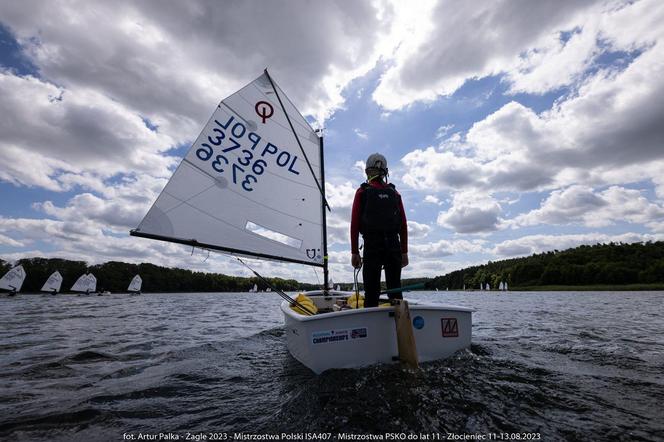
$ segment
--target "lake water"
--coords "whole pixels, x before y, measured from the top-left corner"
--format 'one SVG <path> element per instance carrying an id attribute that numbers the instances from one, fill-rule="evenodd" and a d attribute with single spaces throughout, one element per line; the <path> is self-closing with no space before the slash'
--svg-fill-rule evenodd
<path id="1" fill-rule="evenodd" d="M 187 432 L 201 440 L 247 440 L 251 437 L 306 438 L 315 433 L 328 440 L 383 436 L 397 440 L 440 440 L 472 436 L 480 440 L 504 440 L 508 437 L 530 440 L 664 440 L 664 292 L 436 292 L 408 294 L 413 299 L 475 307 L 472 347 L 447 360 L 423 364 L 420 372 L 410 372 L 393 364 L 353 370 L 332 370 L 317 376 L 291 357 L 286 348 L 279 296 L 272 294 L 145 294 L 141 296 L 115 295 L 96 297 L 21 295 L 14 298 L 0 298 L 0 439 L 15 441 L 40 440 L 71 441 L 185 440 Z"/>

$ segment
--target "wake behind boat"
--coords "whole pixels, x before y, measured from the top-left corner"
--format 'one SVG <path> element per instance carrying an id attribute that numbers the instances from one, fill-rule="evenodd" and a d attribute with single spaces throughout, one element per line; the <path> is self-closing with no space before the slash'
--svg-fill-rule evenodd
<path id="1" fill-rule="evenodd" d="M 325 185 L 323 139 L 309 124 L 276 84 L 266 70 L 261 76 L 221 102 L 144 218 L 131 235 L 183 244 L 231 254 L 322 267 L 324 276 L 324 290 L 307 293 L 311 307 L 319 313 L 303 309 L 301 304 L 279 290 L 273 290 L 286 300 L 281 306 L 286 324 L 288 347 L 293 356 L 317 373 L 330 368 L 353 367 L 393 361 L 403 348 L 395 343 L 403 340 L 404 333 L 416 339 L 418 360 L 441 359 L 471 344 L 472 310 L 463 307 L 415 305 L 406 327 L 394 316 L 400 316 L 401 308 L 372 308 L 334 311 L 334 305 L 349 294 L 330 290 L 327 246 Z M 395 329 L 395 323 L 401 324 L 399 334 Z"/>

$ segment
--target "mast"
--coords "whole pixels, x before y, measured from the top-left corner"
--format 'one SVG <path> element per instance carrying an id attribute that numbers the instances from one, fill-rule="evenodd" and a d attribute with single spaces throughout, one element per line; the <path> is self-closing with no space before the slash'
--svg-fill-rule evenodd
<path id="1" fill-rule="evenodd" d="M 320 150 L 320 159 L 321 163 L 320 170 L 321 177 L 320 178 L 321 182 L 322 200 L 321 208 L 322 212 L 322 224 L 323 246 L 323 260 L 324 282 L 324 292 L 327 292 L 328 288 L 329 279 L 328 260 L 327 239 L 326 212 L 325 176 L 324 167 L 324 147 L 323 132 L 321 128 L 319 142 Z"/>

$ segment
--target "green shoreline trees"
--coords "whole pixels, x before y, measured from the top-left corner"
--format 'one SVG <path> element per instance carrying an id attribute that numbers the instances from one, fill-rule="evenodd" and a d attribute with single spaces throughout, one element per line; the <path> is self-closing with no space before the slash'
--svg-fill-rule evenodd
<path id="1" fill-rule="evenodd" d="M 426 282 L 429 289 L 437 288 L 441 290 L 479 289 L 480 285 L 490 284 L 492 289 L 496 289 L 501 281 L 508 283 L 510 289 L 561 286 L 565 288 L 588 286 L 604 287 L 633 286 L 647 287 L 654 284 L 664 284 L 664 241 L 630 244 L 614 243 L 581 246 L 563 251 L 556 250 L 521 258 L 515 258 L 492 262 L 459 270 L 433 278 L 416 278 L 402 281 L 404 285 Z M 58 270 L 63 276 L 63 291 L 68 291 L 78 277 L 87 271 L 93 272 L 98 280 L 98 289 L 114 292 L 125 292 L 132 277 L 136 274 L 142 275 L 144 292 L 244 292 L 255 284 L 263 291 L 267 286 L 257 278 L 237 277 L 214 273 L 193 272 L 189 270 L 161 267 L 150 263 L 134 264 L 112 261 L 103 264 L 88 266 L 85 262 L 42 258 L 27 258 L 18 261 L 25 269 L 27 276 L 21 292 L 37 292 L 52 272 Z M 268 278 L 272 286 L 285 291 L 312 290 L 319 288 L 317 285 L 302 283 L 292 279 Z M 0 260 L 0 275 L 12 268 L 9 263 Z M 340 284 L 343 290 L 351 290 L 352 284 Z"/>
<path id="2" fill-rule="evenodd" d="M 89 266 L 84 262 L 42 258 L 26 258 L 18 261 L 25 269 L 27 276 L 21 291 L 29 293 L 38 292 L 51 273 L 57 270 L 63 275 L 62 291 L 67 292 L 81 274 L 91 271 L 97 278 L 97 289 L 115 292 L 125 292 L 133 275 L 140 274 L 143 281 L 143 291 L 157 293 L 182 292 L 246 292 L 256 283 L 259 290 L 265 290 L 268 286 L 257 278 L 237 277 L 214 273 L 194 272 L 185 269 L 163 267 L 148 263 L 134 264 L 112 261 L 101 264 Z M 315 285 L 300 283 L 294 279 L 266 278 L 274 288 L 286 291 L 307 290 L 315 289 Z M 0 273 L 8 271 L 11 267 L 7 262 L 0 260 Z"/>
<path id="3" fill-rule="evenodd" d="M 492 289 L 496 289 L 501 281 L 507 282 L 510 288 L 549 286 L 616 286 L 640 284 L 642 285 L 664 283 L 664 241 L 626 244 L 619 243 L 599 244 L 591 246 L 585 245 L 562 251 L 555 250 L 522 258 L 516 258 L 488 263 L 459 270 L 434 278 L 432 286 L 441 289 L 447 288 L 452 289 L 479 289 L 480 285 L 490 284 Z"/>

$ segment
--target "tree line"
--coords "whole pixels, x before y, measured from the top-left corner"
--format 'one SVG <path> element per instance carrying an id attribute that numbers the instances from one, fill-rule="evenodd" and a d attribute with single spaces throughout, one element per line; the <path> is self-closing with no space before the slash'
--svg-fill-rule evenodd
<path id="1" fill-rule="evenodd" d="M 664 241 L 650 242 L 643 243 L 634 243 L 630 244 L 618 243 L 584 245 L 562 251 L 556 250 L 521 258 L 508 259 L 462 269 L 435 278 L 430 286 L 441 289 L 477 289 L 482 285 L 490 284 L 492 289 L 497 288 L 500 282 L 506 282 L 510 288 L 556 285 L 572 286 L 593 285 L 664 284 Z"/>
<path id="2" fill-rule="evenodd" d="M 556 285 L 574 286 L 595 285 L 664 284 L 664 241 L 626 244 L 620 243 L 585 245 L 562 251 L 556 250 L 521 258 L 508 259 L 470 267 L 432 278 L 402 279 L 403 286 L 424 282 L 428 289 L 477 289 L 489 283 L 493 290 L 502 282 L 506 282 L 510 288 Z M 97 277 L 97 290 L 108 290 L 112 292 L 125 292 L 133 275 L 140 274 L 143 280 L 143 292 L 243 292 L 257 284 L 258 290 L 264 290 L 269 286 L 257 277 L 237 277 L 214 273 L 195 272 L 177 268 L 167 268 L 148 263 L 134 264 L 113 261 L 91 266 L 84 262 L 53 258 L 26 258 L 18 261 L 25 269 L 27 276 L 21 292 L 38 292 L 50 274 L 57 270 L 63 275 L 62 291 L 67 291 L 82 274 L 91 272 Z M 311 290 L 320 289 L 318 285 L 301 283 L 293 279 L 266 278 L 272 287 L 285 291 Z M 9 263 L 0 259 L 0 276 L 12 267 Z M 342 283 L 340 289 L 352 290 L 352 283 Z"/>
<path id="3" fill-rule="evenodd" d="M 97 279 L 97 287 L 98 291 L 126 292 L 129 284 L 134 275 L 139 274 L 143 281 L 142 291 L 163 293 L 170 292 L 246 292 L 256 284 L 259 291 L 267 289 L 268 285 L 257 277 L 238 277 L 215 273 L 193 272 L 185 269 L 163 267 L 148 263 L 135 264 L 113 261 L 91 266 L 84 262 L 53 258 L 26 258 L 18 261 L 15 265 L 22 265 L 27 274 L 21 292 L 39 292 L 47 278 L 56 270 L 63 276 L 62 291 L 67 292 L 81 275 L 88 272 L 93 273 Z M 293 279 L 265 278 L 273 288 L 285 291 L 310 290 L 317 288 L 313 285 L 299 282 Z M 0 259 L 0 277 L 13 266 Z"/>

